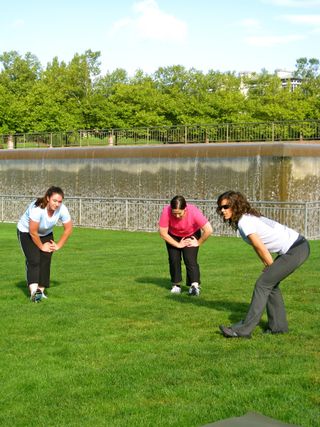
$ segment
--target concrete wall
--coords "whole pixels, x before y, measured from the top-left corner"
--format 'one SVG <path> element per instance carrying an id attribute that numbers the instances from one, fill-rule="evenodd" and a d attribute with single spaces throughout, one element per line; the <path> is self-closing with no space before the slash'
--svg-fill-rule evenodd
<path id="1" fill-rule="evenodd" d="M 232 189 L 242 191 L 252 200 L 297 201 L 309 201 L 320 200 L 320 145 L 297 143 L 246 143 L 223 144 L 195 144 L 181 145 L 94 147 L 9 150 L 0 150 L 0 194 L 42 195 L 50 185 L 60 185 L 68 196 L 170 198 L 176 194 L 183 194 L 186 198 L 201 199 L 212 199 L 225 190 Z"/>

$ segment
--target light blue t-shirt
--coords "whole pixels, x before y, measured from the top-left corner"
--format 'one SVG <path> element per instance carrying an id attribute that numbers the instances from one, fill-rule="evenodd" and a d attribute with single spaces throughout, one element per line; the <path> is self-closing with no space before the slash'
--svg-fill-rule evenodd
<path id="1" fill-rule="evenodd" d="M 35 206 L 35 201 L 33 201 L 28 207 L 27 209 L 20 219 L 17 226 L 19 231 L 24 232 L 29 232 L 29 222 L 31 218 L 31 220 L 39 223 L 39 228 L 38 232 L 39 236 L 45 236 L 51 233 L 54 227 L 59 220 L 63 223 L 68 223 L 71 219 L 69 212 L 67 208 L 64 204 L 61 204 L 59 208 L 55 211 L 51 217 L 49 216 L 46 208 L 44 209 Z"/>

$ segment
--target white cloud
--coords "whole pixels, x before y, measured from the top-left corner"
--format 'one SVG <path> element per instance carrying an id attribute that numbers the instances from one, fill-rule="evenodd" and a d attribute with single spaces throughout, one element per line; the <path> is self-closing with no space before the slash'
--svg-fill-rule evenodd
<path id="1" fill-rule="evenodd" d="M 247 18 L 249 19 L 245 19 L 240 22 L 240 25 L 246 29 L 246 30 L 253 31 L 261 29 L 261 26 L 260 21 L 259 21 L 255 19 Z"/>
<path id="2" fill-rule="evenodd" d="M 185 23 L 173 16 L 161 11 L 155 0 L 144 0 L 135 4 L 135 9 L 140 15 L 136 22 L 136 27 L 139 33 L 142 38 L 159 40 L 176 41 L 181 41 L 185 40 L 187 33 L 187 27 Z"/>
<path id="3" fill-rule="evenodd" d="M 23 19 L 17 19 L 12 23 L 12 27 L 15 29 L 16 29 L 24 27 L 25 23 Z"/>
<path id="4" fill-rule="evenodd" d="M 271 4 L 278 6 L 291 7 L 295 8 L 296 7 L 302 7 L 300 8 L 307 7 L 319 7 L 320 5 L 320 0 L 263 0 L 265 4 L 266 3 Z"/>
<path id="5" fill-rule="evenodd" d="M 115 33 L 130 26 L 133 22 L 132 19 L 128 18 L 124 18 L 122 19 L 117 21 L 113 24 L 111 32 L 114 33 Z"/>
<path id="6" fill-rule="evenodd" d="M 249 37 L 245 38 L 245 41 L 250 45 L 260 47 L 272 47 L 272 46 L 288 44 L 301 40 L 305 39 L 305 37 L 304 36 L 294 35 L 289 35 L 287 36 L 257 36 Z"/>
<path id="7" fill-rule="evenodd" d="M 282 17 L 282 19 L 288 22 L 295 24 L 302 24 L 314 26 L 320 26 L 320 15 L 286 15 Z"/>
<path id="8" fill-rule="evenodd" d="M 141 39 L 146 40 L 153 40 L 171 42 L 182 42 L 186 40 L 187 34 L 187 24 L 181 20 L 161 10 L 155 0 L 142 0 L 134 4 L 133 9 L 135 16 L 128 18 L 124 18 L 114 23 L 111 30 L 111 34 L 117 33 L 121 30 L 127 30 L 132 34 Z"/>

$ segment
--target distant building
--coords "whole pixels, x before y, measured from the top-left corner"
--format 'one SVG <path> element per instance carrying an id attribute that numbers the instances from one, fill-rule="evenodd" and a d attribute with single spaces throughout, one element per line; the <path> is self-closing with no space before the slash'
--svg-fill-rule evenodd
<path id="1" fill-rule="evenodd" d="M 294 72 L 285 70 L 277 69 L 275 71 L 275 75 L 279 77 L 281 80 L 282 87 L 284 88 L 290 85 L 290 91 L 293 92 L 297 87 L 301 85 L 302 81 L 302 79 L 300 78 L 294 77 Z"/>
<path id="2" fill-rule="evenodd" d="M 297 87 L 301 85 L 302 79 L 294 76 L 294 72 L 286 70 L 276 69 L 274 73 L 281 81 L 282 88 L 286 88 L 286 87 L 290 86 L 290 91 L 293 92 Z M 244 84 L 243 78 L 252 80 L 251 87 L 255 87 L 254 80 L 257 78 L 258 74 L 254 72 L 245 71 L 238 74 L 241 77 L 240 90 L 243 95 L 247 96 L 249 89 L 248 85 Z"/>

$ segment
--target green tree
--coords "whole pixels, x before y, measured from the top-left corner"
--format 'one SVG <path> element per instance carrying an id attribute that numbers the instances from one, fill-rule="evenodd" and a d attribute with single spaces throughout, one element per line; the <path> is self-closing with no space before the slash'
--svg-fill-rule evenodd
<path id="1" fill-rule="evenodd" d="M 42 73 L 41 80 L 34 86 L 27 99 L 31 117 L 33 130 L 42 131 L 47 130 L 47 131 L 88 129 L 95 126 L 92 122 L 92 112 L 94 109 L 95 95 L 94 88 L 95 80 L 100 72 L 99 67 L 99 59 L 100 53 L 89 50 L 82 55 L 76 54 L 68 64 L 60 62 L 56 56 L 47 66 L 46 70 Z"/>
<path id="2" fill-rule="evenodd" d="M 294 91 L 288 86 L 283 88 L 278 77 L 263 70 L 259 73 L 238 76 L 233 72 L 222 73 L 211 69 L 207 74 L 193 68 L 187 69 L 180 65 L 161 67 L 150 76 L 139 69 L 131 79 L 123 68 L 101 75 L 100 66 L 100 53 L 87 50 L 82 54 L 76 53 L 70 62 L 59 61 L 56 56 L 43 70 L 37 58 L 29 52 L 23 57 L 15 51 L 5 52 L 0 56 L 1 69 L 0 74 L 0 131 L 7 133 L 42 131 L 63 131 L 85 129 L 99 129 L 178 125 L 264 121 L 319 119 L 320 113 L 320 87 L 319 60 L 303 58 L 297 60 L 295 77 L 301 79 L 301 86 Z"/>
<path id="3" fill-rule="evenodd" d="M 0 61 L 2 65 L 2 70 L 0 74 L 0 86 L 2 95 L 0 102 L 0 111 L 2 111 L 0 119 L 0 128 L 4 131 L 10 133 L 26 132 L 30 128 L 29 113 L 26 102 L 26 99 L 32 89 L 37 83 L 41 75 L 41 65 L 36 57 L 29 52 L 23 57 L 14 50 L 9 52 L 4 52 L 0 57 Z"/>
<path id="4" fill-rule="evenodd" d="M 263 73 L 264 74 L 256 74 L 252 76 L 248 76 L 244 84 L 248 88 L 246 100 L 246 107 L 250 115 L 255 121 L 264 122 L 288 120 L 304 120 L 309 109 L 308 104 L 305 98 L 299 89 L 292 91 L 289 83 L 285 88 L 282 85 L 281 79 L 276 75 Z"/>
<path id="5" fill-rule="evenodd" d="M 157 89 L 151 77 L 144 74 L 138 71 L 132 79 L 127 83 L 116 83 L 113 87 L 113 93 L 107 97 L 106 107 L 108 112 L 109 119 L 112 118 L 113 123 L 116 123 L 117 127 L 155 126 L 166 125 L 171 123 L 166 120 L 165 114 L 166 108 L 166 98 Z"/>
<path id="6" fill-rule="evenodd" d="M 305 57 L 303 57 L 296 60 L 296 69 L 294 73 L 294 77 L 304 79 L 314 78 L 318 76 L 319 74 L 319 60 L 315 58 L 311 58 L 309 59 Z"/>

